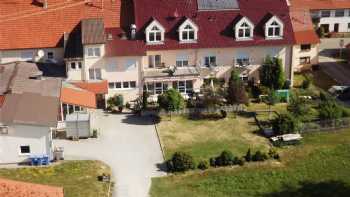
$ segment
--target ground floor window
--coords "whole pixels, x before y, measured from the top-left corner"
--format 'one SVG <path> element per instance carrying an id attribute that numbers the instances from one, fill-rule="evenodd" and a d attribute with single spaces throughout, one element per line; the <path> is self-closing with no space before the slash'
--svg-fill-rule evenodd
<path id="1" fill-rule="evenodd" d="M 109 82 L 109 89 L 127 89 L 136 88 L 136 81 L 126 81 L 122 82 Z"/>
<path id="2" fill-rule="evenodd" d="M 311 62 L 310 57 L 301 57 L 300 60 L 300 64 L 310 64 Z"/>
<path id="3" fill-rule="evenodd" d="M 161 94 L 165 92 L 168 88 L 168 84 L 165 82 L 149 82 L 151 83 L 147 83 L 144 88 L 145 88 L 145 89 L 148 93 L 152 95 L 157 94 Z"/>
<path id="4" fill-rule="evenodd" d="M 65 104 L 63 102 L 62 106 L 63 114 L 64 121 L 65 119 L 67 114 L 70 114 L 76 112 L 83 112 L 86 110 L 83 107 L 75 105 Z"/>
<path id="5" fill-rule="evenodd" d="M 193 81 L 191 80 L 187 80 L 185 81 L 174 81 L 173 84 L 173 88 L 178 90 L 180 93 L 184 93 L 189 94 L 193 93 Z"/>
<path id="6" fill-rule="evenodd" d="M 31 153 L 30 150 L 30 146 L 28 145 L 22 145 L 24 146 L 20 146 L 20 154 L 25 154 L 23 155 L 27 154 L 30 154 Z"/>

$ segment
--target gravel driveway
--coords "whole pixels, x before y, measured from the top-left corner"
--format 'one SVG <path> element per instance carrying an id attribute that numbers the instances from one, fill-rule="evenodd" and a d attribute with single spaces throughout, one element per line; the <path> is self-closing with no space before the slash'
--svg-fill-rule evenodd
<path id="1" fill-rule="evenodd" d="M 158 167 L 163 161 L 161 150 L 154 127 L 150 119 L 136 117 L 132 115 L 106 115 L 99 111 L 97 113 L 97 121 L 100 131 L 98 139 L 84 139 L 79 141 L 57 140 L 53 141 L 55 146 L 63 146 L 65 149 L 65 159 L 72 160 L 82 160 L 89 159 L 100 160 L 108 164 L 112 169 L 113 176 L 116 182 L 115 189 L 113 195 L 115 197 L 147 197 L 151 183 L 151 178 L 166 175 Z"/>

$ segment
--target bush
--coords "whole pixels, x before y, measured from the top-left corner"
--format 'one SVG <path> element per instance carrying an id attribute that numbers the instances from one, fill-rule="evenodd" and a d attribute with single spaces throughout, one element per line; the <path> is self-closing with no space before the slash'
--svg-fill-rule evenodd
<path id="1" fill-rule="evenodd" d="M 252 161 L 251 149 L 249 148 L 244 158 L 246 158 L 244 159 L 248 162 Z"/>
<path id="2" fill-rule="evenodd" d="M 216 163 L 215 158 L 210 158 L 209 160 L 210 166 L 215 167 L 216 165 Z"/>
<path id="3" fill-rule="evenodd" d="M 215 165 L 218 166 L 227 166 L 232 165 L 234 164 L 234 160 L 235 158 L 231 151 L 228 151 L 226 150 L 222 152 L 219 156 L 215 158 Z"/>
<path id="4" fill-rule="evenodd" d="M 224 110 L 220 110 L 220 113 L 222 118 L 226 118 L 227 116 L 227 112 Z"/>
<path id="5" fill-rule="evenodd" d="M 129 109 L 130 109 L 131 106 L 129 102 L 128 101 L 125 105 L 126 108 Z"/>
<path id="6" fill-rule="evenodd" d="M 252 157 L 252 161 L 264 161 L 268 159 L 268 158 L 267 154 L 260 151 L 256 151 L 256 152 Z"/>
<path id="7" fill-rule="evenodd" d="M 268 153 L 269 157 L 273 159 L 280 159 L 280 157 L 276 150 L 274 149 L 270 149 Z"/>
<path id="8" fill-rule="evenodd" d="M 123 108 L 123 104 L 124 100 L 122 95 L 115 95 L 115 96 L 108 98 L 107 103 L 107 109 L 110 111 L 114 111 L 114 108 L 117 107 L 118 107 L 119 111 L 121 112 Z"/>
<path id="9" fill-rule="evenodd" d="M 228 103 L 231 104 L 248 104 L 249 100 L 245 90 L 244 84 L 243 83 L 239 76 L 238 72 L 234 71 L 236 70 L 234 68 L 231 73 L 227 90 L 227 93 L 226 98 Z"/>
<path id="10" fill-rule="evenodd" d="M 175 152 L 170 160 L 167 161 L 167 166 L 169 171 L 174 172 L 184 172 L 194 168 L 195 165 L 194 164 L 193 157 L 190 155 L 183 152 Z"/>
<path id="11" fill-rule="evenodd" d="M 311 84 L 311 81 L 308 77 L 304 80 L 303 81 L 301 85 L 302 88 L 304 89 L 308 89 L 309 88 Z"/>
<path id="12" fill-rule="evenodd" d="M 242 158 L 235 157 L 234 162 L 235 165 L 238 165 L 243 166 L 245 162 L 245 160 L 246 159 Z"/>
<path id="13" fill-rule="evenodd" d="M 175 111 L 183 108 L 185 103 L 184 104 L 184 100 L 182 96 L 177 90 L 173 89 L 169 89 L 161 95 L 158 96 L 158 101 L 159 107 L 167 111 Z"/>
<path id="14" fill-rule="evenodd" d="M 208 162 L 206 161 L 200 161 L 197 167 L 199 169 L 204 170 L 208 169 Z"/>
<path id="15" fill-rule="evenodd" d="M 272 121 L 272 127 L 274 134 L 279 135 L 287 134 L 290 133 L 294 133 L 300 130 L 301 123 L 300 122 L 297 118 L 289 114 L 281 114 L 273 120 Z"/>
<path id="16" fill-rule="evenodd" d="M 343 111 L 342 109 L 335 100 L 336 99 L 331 98 L 331 97 L 324 94 L 321 94 L 320 97 L 321 101 L 319 105 L 319 118 L 322 120 L 333 120 L 341 118 L 343 115 Z"/>

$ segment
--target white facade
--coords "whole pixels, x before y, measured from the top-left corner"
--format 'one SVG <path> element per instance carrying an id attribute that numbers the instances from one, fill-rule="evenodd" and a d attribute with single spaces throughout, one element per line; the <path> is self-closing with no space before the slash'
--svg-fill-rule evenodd
<path id="1" fill-rule="evenodd" d="M 9 125 L 8 130 L 8 134 L 0 134 L 0 164 L 26 162 L 31 155 L 48 155 L 50 160 L 54 159 L 53 158 L 53 154 L 52 133 L 49 127 L 45 126 L 41 126 L 23 125 L 18 124 L 14 125 Z M 30 153 L 21 153 L 21 146 L 29 146 Z"/>
<path id="2" fill-rule="evenodd" d="M 318 63 L 318 56 L 319 48 L 319 44 L 310 44 L 308 45 L 294 45 L 293 48 L 293 53 L 292 58 L 293 56 L 292 65 L 295 71 L 300 71 L 300 69 L 304 66 L 306 66 L 316 64 Z"/>
<path id="3" fill-rule="evenodd" d="M 56 63 L 62 63 L 63 61 L 64 53 L 64 49 L 62 48 L 41 48 L 39 49 L 29 49 L 9 50 L 0 50 L 0 64 L 8 63 L 12 62 L 21 61 L 42 61 Z M 39 53 L 38 55 L 39 50 L 43 52 L 43 56 L 42 58 L 38 58 Z"/>
<path id="4" fill-rule="evenodd" d="M 349 9 L 345 9 L 327 10 L 322 10 L 312 11 L 311 15 L 314 19 L 319 17 L 319 21 L 318 25 L 319 27 L 323 26 L 326 30 L 326 32 L 350 32 L 350 7 Z"/>

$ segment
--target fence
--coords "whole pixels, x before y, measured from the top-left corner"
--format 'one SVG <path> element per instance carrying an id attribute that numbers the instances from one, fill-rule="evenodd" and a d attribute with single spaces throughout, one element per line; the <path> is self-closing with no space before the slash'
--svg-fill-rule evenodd
<path id="1" fill-rule="evenodd" d="M 164 110 L 159 111 L 153 110 L 148 110 L 142 111 L 141 115 L 143 116 L 154 115 L 170 115 L 168 114 L 175 115 L 183 115 L 195 113 L 218 113 L 222 110 L 226 111 L 227 112 L 240 112 L 245 110 L 244 107 L 244 105 L 231 105 L 227 106 L 223 106 L 210 108 L 186 108 L 179 110 L 171 112 L 168 112 Z"/>
<path id="2" fill-rule="evenodd" d="M 300 133 L 315 132 L 328 131 L 346 128 L 349 128 L 350 126 L 350 118 L 339 118 L 341 119 L 327 120 L 322 120 L 318 121 L 306 122 L 301 125 Z"/>

